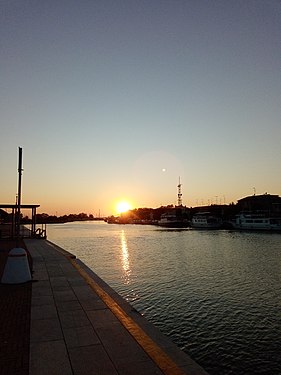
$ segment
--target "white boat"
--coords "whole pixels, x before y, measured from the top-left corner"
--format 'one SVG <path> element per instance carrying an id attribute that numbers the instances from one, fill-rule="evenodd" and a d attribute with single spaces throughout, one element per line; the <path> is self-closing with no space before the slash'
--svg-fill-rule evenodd
<path id="1" fill-rule="evenodd" d="M 223 223 L 221 218 L 214 215 L 209 212 L 200 212 L 195 214 L 192 218 L 191 222 L 191 226 L 194 228 L 200 229 L 217 229 L 221 228 Z"/>
<path id="2" fill-rule="evenodd" d="M 277 231 L 281 231 L 281 217 L 273 217 L 266 215 L 263 213 L 258 214 L 250 213 L 243 213 L 243 212 L 237 215 L 236 214 L 235 220 L 231 223 L 233 228 L 235 229 L 246 230 L 260 230 Z"/>
<path id="3" fill-rule="evenodd" d="M 169 212 L 162 214 L 160 220 L 158 221 L 158 225 L 162 227 L 173 228 L 180 228 L 187 227 L 188 225 L 188 221 L 184 218 L 181 216 L 179 216 L 175 213 L 177 212 Z"/>

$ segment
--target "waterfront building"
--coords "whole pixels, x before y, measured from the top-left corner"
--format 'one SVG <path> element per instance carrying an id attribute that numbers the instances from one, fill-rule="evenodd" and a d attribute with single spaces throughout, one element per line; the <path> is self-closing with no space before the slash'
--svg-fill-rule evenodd
<path id="1" fill-rule="evenodd" d="M 270 194 L 266 193 L 262 195 L 256 195 L 248 196 L 244 198 L 238 200 L 237 204 L 237 208 L 241 211 L 246 211 L 255 212 L 259 211 L 268 212 L 272 214 L 276 214 L 280 215 L 281 213 L 281 198 L 277 195 L 272 195 Z"/>

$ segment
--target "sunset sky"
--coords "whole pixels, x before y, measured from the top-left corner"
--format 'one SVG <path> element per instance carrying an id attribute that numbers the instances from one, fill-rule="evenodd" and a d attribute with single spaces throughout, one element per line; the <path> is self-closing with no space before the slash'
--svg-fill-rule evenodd
<path id="1" fill-rule="evenodd" d="M 177 203 L 177 187 L 179 175 L 182 183 L 183 204 L 189 206 L 212 203 L 229 203 L 248 195 L 268 193 L 281 195 L 281 2 L 277 0 L 80 0 L 39 1 L 35 0 L 0 0 L 0 124 L 1 136 L 0 159 L 0 203 L 14 203 L 17 190 L 18 146 L 23 148 L 23 173 L 22 202 L 40 204 L 40 212 L 59 215 L 82 212 L 105 215 L 114 214 L 115 204 L 121 200 L 127 201 L 134 207 L 155 207 Z"/>

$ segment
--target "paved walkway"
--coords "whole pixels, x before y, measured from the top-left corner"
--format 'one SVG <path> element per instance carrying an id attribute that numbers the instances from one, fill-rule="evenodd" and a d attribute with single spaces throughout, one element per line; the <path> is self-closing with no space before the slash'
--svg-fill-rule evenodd
<path id="1" fill-rule="evenodd" d="M 25 240 L 26 245 L 33 259 L 33 275 L 31 309 L 30 352 L 29 375 L 81 375 L 85 374 L 114 375 L 148 375 L 152 374 L 179 375 L 187 374 L 194 375 L 202 375 L 207 373 L 181 351 L 167 338 L 160 333 L 158 329 L 148 322 L 122 298 L 80 261 L 55 245 L 45 240 Z"/>
<path id="2" fill-rule="evenodd" d="M 28 283 L 12 285 L 4 284 L 0 284 L 0 375 L 29 375 L 29 343 L 30 321 L 30 313 L 31 297 L 32 283 Z M 0 239 L 0 280 L 2 280 L 2 276 L 7 259 L 9 251 L 17 245 L 15 241 Z M 23 247 L 25 246 L 22 242 L 18 244 Z"/>

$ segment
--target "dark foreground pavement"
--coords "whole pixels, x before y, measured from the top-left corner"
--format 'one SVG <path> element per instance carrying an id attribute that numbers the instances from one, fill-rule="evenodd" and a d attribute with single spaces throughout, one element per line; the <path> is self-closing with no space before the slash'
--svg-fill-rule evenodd
<path id="1" fill-rule="evenodd" d="M 0 284 L 0 375 L 29 375 L 29 348 L 30 342 L 29 338 L 30 330 L 30 316 L 32 283 L 24 283 L 26 284 L 10 285 Z M 4 240 L 0 240 L 0 281 L 7 258 L 9 250 L 17 246 L 16 241 Z M 18 246 L 24 247 L 23 241 Z"/>

